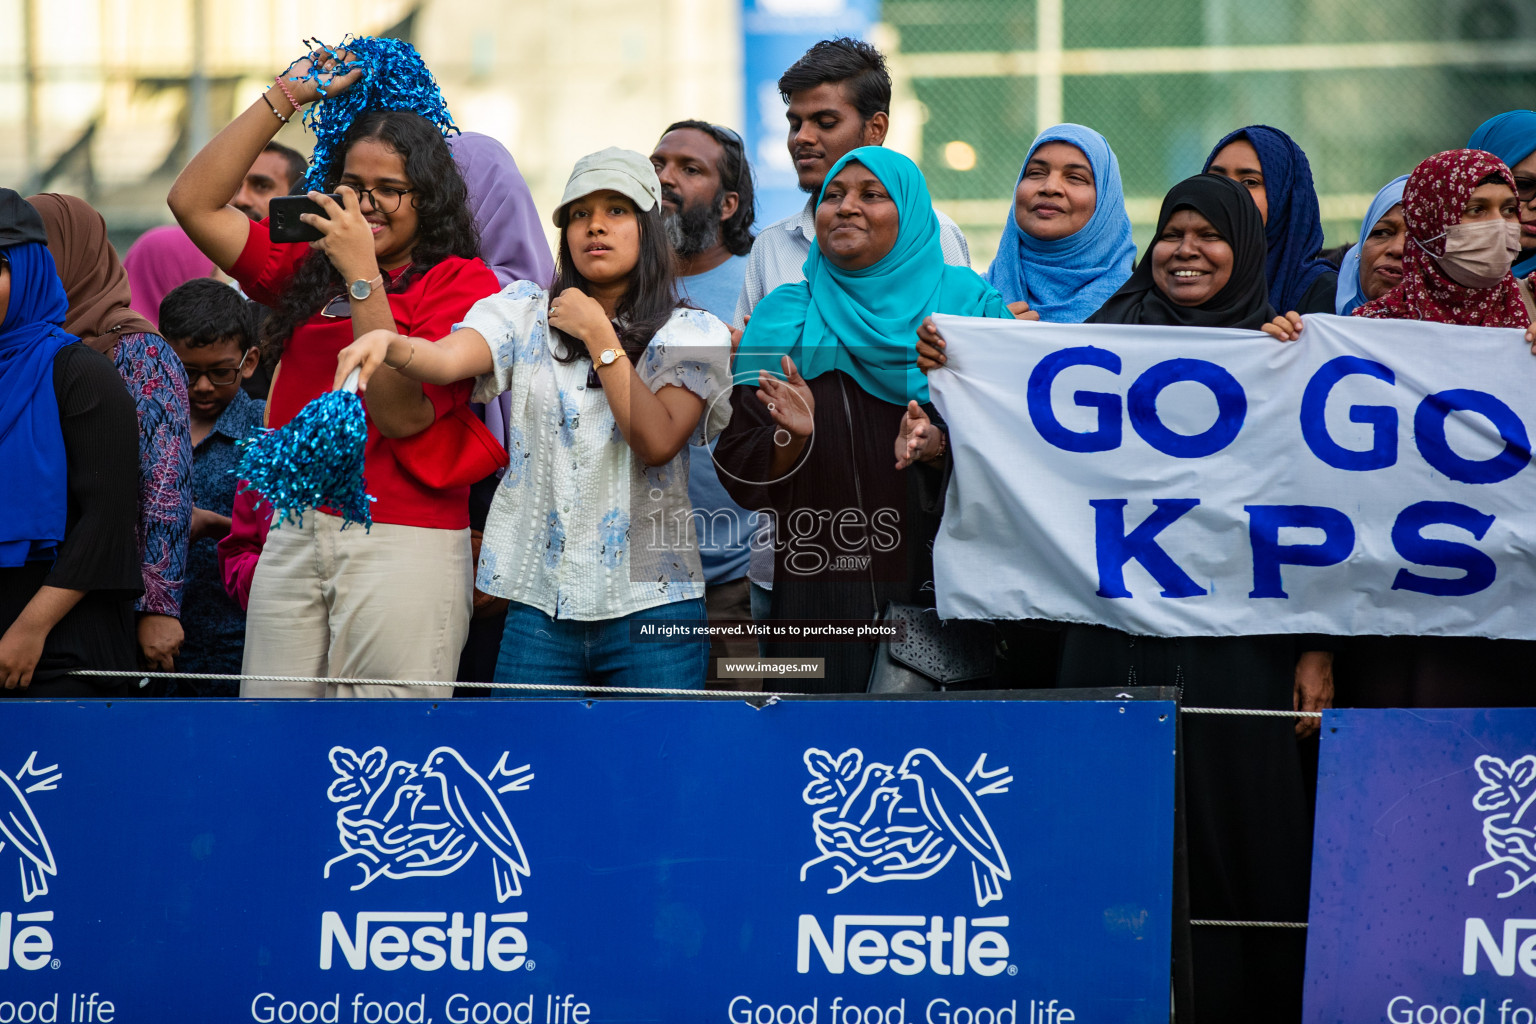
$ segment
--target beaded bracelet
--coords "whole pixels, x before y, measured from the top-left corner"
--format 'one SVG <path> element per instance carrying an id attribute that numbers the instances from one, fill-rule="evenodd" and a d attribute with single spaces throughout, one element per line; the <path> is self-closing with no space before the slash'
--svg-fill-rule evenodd
<path id="1" fill-rule="evenodd" d="M 260 97 L 268 106 L 271 111 L 274 115 L 282 124 L 287 124 L 291 118 L 282 116 L 277 110 L 275 106 L 267 96 L 264 90 Z"/>

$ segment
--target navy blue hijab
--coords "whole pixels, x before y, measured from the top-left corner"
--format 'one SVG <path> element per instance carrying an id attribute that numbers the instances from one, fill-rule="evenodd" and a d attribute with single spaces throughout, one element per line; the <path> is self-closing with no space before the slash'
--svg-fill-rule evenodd
<path id="1" fill-rule="evenodd" d="M 1484 122 L 1471 136 L 1466 148 L 1491 152 L 1511 168 L 1536 152 L 1536 110 L 1514 110 L 1497 115 Z M 1536 273 L 1536 253 L 1526 248 L 1511 270 L 1517 279 Z"/>
<path id="2" fill-rule="evenodd" d="M 1234 140 L 1245 139 L 1254 147 L 1260 161 L 1268 203 L 1265 235 L 1267 248 L 1266 273 L 1270 303 L 1281 312 L 1298 309 L 1308 290 L 1324 275 L 1336 273 L 1336 268 L 1320 255 L 1324 240 L 1317 197 L 1309 163 L 1304 152 L 1285 132 L 1266 125 L 1252 125 L 1233 132 L 1218 141 L 1202 168 L 1208 172 L 1217 154 Z"/>
<path id="3" fill-rule="evenodd" d="M 0 567 L 16 567 L 33 560 L 50 558 L 64 536 L 67 507 L 67 472 L 60 417 L 52 377 L 54 358 L 63 347 L 78 340 L 61 329 L 69 306 L 51 255 L 42 241 L 17 241 L 0 249 L 9 262 L 11 296 L 0 328 L 0 481 L 4 481 L 0 504 Z M 16 193 L 0 189 L 0 242 L 31 236 L 23 219 L 28 212 L 40 237 L 43 233 L 41 220 L 17 195 L 15 205 L 25 209 L 25 214 L 6 201 Z"/>

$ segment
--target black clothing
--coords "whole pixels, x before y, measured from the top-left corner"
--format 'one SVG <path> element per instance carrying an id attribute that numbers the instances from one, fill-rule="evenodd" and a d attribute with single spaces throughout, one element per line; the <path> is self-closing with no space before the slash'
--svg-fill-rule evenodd
<path id="1" fill-rule="evenodd" d="M 68 499 L 65 535 L 53 564 L 33 563 L 14 568 L 0 568 L 0 635 L 7 631 L 42 585 L 87 592 L 84 598 L 50 631 L 29 689 L 0 690 L 0 696 L 108 696 L 131 691 L 117 680 L 83 680 L 64 675 L 75 668 L 136 670 L 137 639 L 133 601 L 144 590 L 136 533 L 138 518 L 138 433 L 135 406 L 111 360 L 80 343 L 62 348 L 54 360 L 53 377 L 67 461 Z"/>
<path id="2" fill-rule="evenodd" d="M 1231 921 L 1306 921 L 1308 909 L 1312 830 L 1309 765 L 1290 718 L 1189 715 L 1181 721 L 1192 918 Z M 1185 637 L 1135 637 L 1106 627 L 1075 625 L 1065 628 L 1059 685 L 1072 688 L 1134 685 L 1177 687 L 1182 706 L 1292 710 L 1295 665 L 1309 638 L 1283 636 Z M 1194 930 L 1195 1020 L 1200 1022 L 1261 1021 L 1293 1022 L 1300 1019 L 1305 933 L 1203 926 Z"/>
<path id="3" fill-rule="evenodd" d="M 471 616 L 466 642 L 461 652 L 456 678 L 459 682 L 488 682 L 493 680 L 501 643 L 504 634 L 508 608 L 503 607 L 499 612 L 482 616 Z M 470 487 L 469 510 L 471 530 L 483 533 L 491 503 L 502 479 L 494 473 Z M 479 688 L 461 687 L 456 689 L 455 697 L 485 697 L 485 691 Z"/>
<path id="4" fill-rule="evenodd" d="M 1314 313 L 1334 314 L 1336 310 L 1336 296 L 1338 280 L 1338 273 L 1323 273 L 1304 294 L 1299 304 L 1299 308 L 1294 311 L 1304 315 Z"/>
<path id="5" fill-rule="evenodd" d="M 1487 707 L 1524 707 L 1536 704 L 1536 641 L 1427 635 L 1423 636 L 1362 636 L 1342 638 L 1334 672 L 1337 683 L 1336 705 L 1343 707 L 1452 708 Z"/>
<path id="6" fill-rule="evenodd" d="M 1256 206 L 1243 187 L 1224 177 L 1203 173 L 1175 185 L 1164 198 L 1153 240 L 1129 280 L 1098 311 L 1088 318 L 1087 323 L 1136 324 L 1257 329 L 1277 315 L 1269 303 L 1265 272 L 1266 253 L 1264 224 Z M 1204 217 L 1229 244 L 1234 257 L 1230 279 L 1215 296 L 1200 306 L 1178 306 L 1157 288 L 1153 276 L 1153 250 L 1169 221 L 1179 209 L 1192 209 Z"/>
<path id="7" fill-rule="evenodd" d="M 1307 918 L 1311 851 L 1312 805 L 1307 763 L 1290 718 L 1190 715 L 1181 720 L 1191 913 L 1194 919 L 1300 922 Z M 1291 711 L 1298 654 L 1318 648 L 1316 638 L 1287 636 L 1137 637 L 1102 626 L 1066 625 L 1058 679 L 1065 688 L 1134 685 L 1177 687 L 1183 706 Z M 1178 306 L 1156 287 L 1151 274 L 1151 249 L 1127 284 L 1089 322 L 1256 329 L 1276 315 L 1267 298 L 1265 233 L 1259 211 L 1242 186 L 1225 178 L 1204 174 L 1177 184 L 1164 200 L 1155 239 L 1177 208 L 1191 208 L 1202 214 L 1231 246 L 1234 258 L 1230 281 L 1207 303 L 1198 307 Z M 1203 927 L 1193 929 L 1194 1018 L 1195 1022 L 1293 1022 L 1300 1019 L 1305 935 L 1276 930 Z"/>
<path id="8" fill-rule="evenodd" d="M 771 620 L 876 620 L 888 601 L 933 605 L 932 545 L 940 522 L 928 491 L 939 487 L 938 471 L 922 463 L 897 471 L 893 446 L 906 408 L 874 398 L 842 371 L 830 371 L 807 382 L 814 399 L 815 430 L 800 461 L 777 482 L 770 471 L 776 427 L 752 384 L 737 386 L 732 393 L 732 417 L 714 452 L 723 486 L 737 503 L 748 510 L 772 510 L 777 527 Z M 861 692 L 866 689 L 875 649 L 869 642 L 766 643 L 767 657 L 825 657 L 825 679 L 784 680 L 782 684 L 806 692 Z"/>

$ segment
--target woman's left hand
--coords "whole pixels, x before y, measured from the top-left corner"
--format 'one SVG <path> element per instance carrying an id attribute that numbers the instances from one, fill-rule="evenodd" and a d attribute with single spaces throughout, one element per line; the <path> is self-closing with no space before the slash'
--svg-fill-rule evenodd
<path id="1" fill-rule="evenodd" d="M 776 426 L 788 432 L 792 438 L 807 439 L 814 433 L 815 398 L 790 356 L 786 355 L 781 358 L 784 379 L 779 379 L 766 370 L 760 371 L 757 396 L 767 409 Z"/>
<path id="2" fill-rule="evenodd" d="M 944 351 L 946 344 L 939 333 L 930 315 L 924 318 L 917 331 L 917 366 L 925 374 L 934 369 L 942 368 L 947 362 L 947 356 Z"/>
<path id="3" fill-rule="evenodd" d="M 23 623 L 14 623 L 0 638 L 0 685 L 7 689 L 25 688 L 29 685 L 44 648 L 47 632 L 27 628 Z"/>
<path id="4" fill-rule="evenodd" d="M 931 461 L 936 458 L 941 448 L 942 430 L 935 425 L 915 400 L 911 400 L 902 419 L 898 436 L 895 443 L 896 469 L 904 469 L 916 461 Z"/>
<path id="5" fill-rule="evenodd" d="M 168 671 L 173 671 L 175 657 L 179 654 L 184 638 L 183 628 L 178 619 L 167 615 L 146 613 L 138 617 L 137 633 L 142 660 L 147 668 Z"/>
<path id="6" fill-rule="evenodd" d="M 1261 330 L 1280 341 L 1285 342 L 1298 340 L 1304 327 L 1302 316 L 1294 310 L 1276 318 L 1270 322 L 1262 325 Z"/>
<path id="7" fill-rule="evenodd" d="M 510 603 L 508 599 L 488 594 L 475 587 L 473 591 L 472 608 L 472 618 L 479 619 L 488 618 L 501 614 L 507 610 Z M 483 532 L 479 530 L 471 530 L 472 565 L 477 567 L 483 544 Z"/>
<path id="8" fill-rule="evenodd" d="M 1301 654 L 1296 665 L 1294 676 L 1293 710 L 1315 712 L 1332 708 L 1335 690 L 1333 672 L 1333 656 L 1331 652 L 1321 651 L 1309 651 Z M 1319 733 L 1321 720 L 1309 717 L 1298 720 L 1295 726 L 1296 738 L 1304 738 Z"/>
<path id="9" fill-rule="evenodd" d="M 371 226 L 362 214 L 358 194 L 348 186 L 342 184 L 337 191 L 344 203 L 340 206 L 326 194 L 314 191 L 308 193 L 309 198 L 316 201 L 326 213 L 326 217 L 302 213 L 300 220 L 322 232 L 322 238 L 310 243 L 311 248 L 324 253 L 347 284 L 358 280 L 373 281 L 379 274 Z"/>
<path id="10" fill-rule="evenodd" d="M 549 301 L 548 325 L 584 343 L 594 358 L 604 349 L 613 347 L 617 342 L 610 320 L 599 302 L 575 287 L 566 289 Z"/>

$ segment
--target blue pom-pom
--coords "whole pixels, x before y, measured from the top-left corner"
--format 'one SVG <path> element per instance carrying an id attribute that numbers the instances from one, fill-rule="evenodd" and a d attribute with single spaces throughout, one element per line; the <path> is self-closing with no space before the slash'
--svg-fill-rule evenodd
<path id="1" fill-rule="evenodd" d="M 302 122 L 316 137 L 306 182 L 308 189 L 324 191 L 341 170 L 332 166 L 343 138 L 358 114 L 373 110 L 410 110 L 436 125 L 445 138 L 457 131 L 436 81 L 413 46 L 399 39 L 347 36 L 335 49 L 317 40 L 306 40 L 307 45 L 336 59 L 336 64 L 328 71 L 313 66 L 305 75 L 290 77 L 289 81 L 315 80 L 324 97 L 305 111 Z M 330 79 L 359 68 L 364 70 L 362 78 L 337 96 L 324 95 Z M 336 56 L 342 50 L 348 51 L 353 58 L 344 62 Z"/>
<path id="2" fill-rule="evenodd" d="M 302 525 L 302 513 L 310 509 L 323 509 L 343 517 L 343 528 L 354 521 L 371 528 L 370 503 L 376 500 L 367 494 L 364 476 L 364 457 L 368 430 L 364 408 L 358 396 L 346 390 L 334 390 L 311 401 L 288 423 L 278 430 L 266 430 L 240 442 L 241 456 L 237 476 L 244 481 L 239 490 L 253 489 L 278 511 L 277 524 L 294 518 Z"/>

